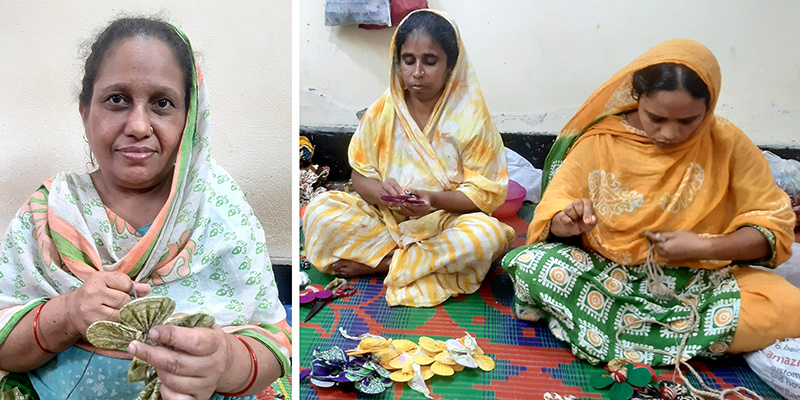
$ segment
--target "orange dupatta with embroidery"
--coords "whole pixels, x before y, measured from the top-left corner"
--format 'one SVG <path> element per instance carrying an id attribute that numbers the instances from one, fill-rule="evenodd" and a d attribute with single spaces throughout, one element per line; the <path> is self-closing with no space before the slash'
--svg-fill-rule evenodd
<path id="1" fill-rule="evenodd" d="M 720 69 L 714 55 L 701 44 L 687 39 L 673 39 L 659 44 L 629 64 L 593 93 L 560 133 L 545 163 L 542 200 L 528 229 L 528 244 L 543 241 L 548 237 L 550 222 L 555 214 L 579 197 L 592 199 L 598 219 L 596 228 L 582 236 L 583 244 L 613 261 L 626 265 L 643 264 L 649 250 L 648 241 L 641 235 L 645 231 L 687 230 L 703 235 L 725 235 L 745 226 L 759 226 L 766 235 L 774 235 L 773 257 L 767 263 L 774 267 L 790 257 L 794 220 L 788 196 L 775 185 L 765 158 L 741 130 L 713 112 L 718 99 L 721 85 Z M 635 110 L 638 103 L 631 97 L 631 78 L 635 71 L 659 63 L 676 63 L 685 65 L 697 73 L 706 84 L 711 95 L 707 114 L 695 133 L 684 144 L 668 149 L 660 149 L 642 132 L 623 123 L 618 115 Z M 702 260 L 685 266 L 704 268 L 717 268 L 730 264 L 730 260 Z"/>

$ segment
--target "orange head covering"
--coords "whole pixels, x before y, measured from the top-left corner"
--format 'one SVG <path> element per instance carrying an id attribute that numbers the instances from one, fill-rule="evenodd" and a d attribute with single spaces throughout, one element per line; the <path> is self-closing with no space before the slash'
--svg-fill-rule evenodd
<path id="1" fill-rule="evenodd" d="M 774 258 L 770 262 L 775 265 L 789 258 L 794 221 L 787 196 L 775 185 L 765 159 L 757 147 L 737 127 L 713 113 L 720 92 L 721 78 L 719 66 L 713 54 L 703 45 L 689 39 L 672 39 L 657 45 L 625 67 L 594 92 L 562 130 L 546 160 L 543 181 L 544 193 L 528 231 L 528 242 L 537 242 L 547 238 L 552 217 L 577 198 L 592 199 L 598 219 L 596 228 L 583 235 L 584 244 L 618 263 L 635 264 L 643 262 L 650 247 L 641 232 L 683 230 L 709 236 L 726 234 L 745 226 L 756 225 L 775 238 Z M 631 95 L 633 73 L 646 67 L 663 63 L 682 64 L 696 72 L 709 89 L 710 99 L 707 113 L 699 127 L 686 142 L 669 149 L 658 148 L 643 132 L 624 125 L 618 115 L 635 110 L 639 104 Z M 730 260 L 709 260 L 689 264 L 693 266 L 711 268 L 729 264 Z"/>

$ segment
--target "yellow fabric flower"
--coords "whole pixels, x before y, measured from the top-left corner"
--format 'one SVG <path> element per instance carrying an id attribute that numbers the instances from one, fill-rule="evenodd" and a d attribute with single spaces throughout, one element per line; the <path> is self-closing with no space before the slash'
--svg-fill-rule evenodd
<path id="1" fill-rule="evenodd" d="M 434 356 L 440 352 L 447 350 L 446 344 L 444 342 L 427 337 L 424 336 L 419 338 L 419 345 L 429 356 Z"/>
<path id="2" fill-rule="evenodd" d="M 460 365 L 466 367 L 473 368 L 477 367 L 485 371 L 490 371 L 494 369 L 495 363 L 493 359 L 485 355 L 483 351 L 477 344 L 475 338 L 468 334 L 459 339 L 452 339 L 447 341 L 446 345 L 450 353 L 451 358 Z"/>
<path id="3" fill-rule="evenodd" d="M 455 361 L 448 350 L 445 342 L 426 337 L 421 337 L 419 341 L 420 347 L 429 355 L 426 358 L 420 357 L 414 360 L 422 365 L 422 360 L 427 362 L 423 365 L 431 364 L 430 369 L 434 374 L 442 376 L 450 376 L 457 372 L 461 371 L 464 367 Z"/>
<path id="4" fill-rule="evenodd" d="M 456 372 L 462 371 L 465 367 L 478 368 L 487 371 L 494 369 L 495 363 L 493 359 L 486 355 L 471 335 L 467 335 L 459 339 L 451 339 L 445 342 L 428 337 L 420 337 L 418 344 L 406 339 L 388 339 L 377 337 L 371 337 L 362 339 L 357 347 L 346 352 L 352 356 L 363 356 L 369 354 L 379 359 L 380 365 L 393 372 L 388 376 L 392 381 L 404 383 L 423 382 L 436 375 L 443 376 L 451 376 Z"/>
<path id="5" fill-rule="evenodd" d="M 372 337 L 363 339 L 355 349 L 349 350 L 346 353 L 351 356 L 362 356 L 366 354 L 371 354 L 380 360 L 382 366 L 386 368 L 389 361 L 397 356 L 397 351 L 392 346 L 392 339 L 376 338 L 370 338 Z"/>
<path id="6" fill-rule="evenodd" d="M 420 354 L 421 352 L 418 346 L 412 341 L 404 339 L 397 339 L 392 342 L 392 345 L 395 351 L 395 356 L 389 360 L 387 369 L 396 370 L 402 370 L 402 374 L 395 374 L 402 379 L 405 379 L 406 374 L 410 374 L 408 379 L 401 381 L 404 382 L 411 379 L 410 376 L 414 374 L 410 367 L 414 362 L 414 357 Z"/>

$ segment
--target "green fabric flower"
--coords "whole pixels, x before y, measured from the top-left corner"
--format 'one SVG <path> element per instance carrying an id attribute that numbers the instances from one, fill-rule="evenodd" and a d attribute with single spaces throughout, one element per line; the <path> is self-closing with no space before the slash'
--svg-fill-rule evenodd
<path id="1" fill-rule="evenodd" d="M 0 400 L 28 400 L 29 396 L 21 392 L 19 388 L 15 387 L 6 390 L 5 388 L 8 375 L 5 375 L 0 381 Z"/>
<path id="2" fill-rule="evenodd" d="M 629 400 L 634 394 L 634 387 L 642 387 L 650 383 L 653 377 L 652 373 L 647 367 L 638 367 L 633 364 L 627 364 L 619 369 L 612 371 L 607 374 L 603 374 L 597 375 L 592 378 L 592 386 L 596 389 L 604 389 L 610 387 L 609 396 L 611 400 Z"/>
<path id="3" fill-rule="evenodd" d="M 97 321 L 90 326 L 87 331 L 87 338 L 90 343 L 99 348 L 127 351 L 129 344 L 135 340 L 154 346 L 160 345 L 146 334 L 154 326 L 166 324 L 182 327 L 211 327 L 216 323 L 213 316 L 203 313 L 198 313 L 169 318 L 173 313 L 176 305 L 174 300 L 167 297 L 157 296 L 151 296 L 134 300 L 121 308 L 120 313 L 120 323 L 105 321 Z M 136 400 L 161 400 L 160 390 L 161 382 L 156 373 L 155 368 L 140 359 L 134 357 L 128 370 L 128 382 L 144 381 L 145 387 Z"/>

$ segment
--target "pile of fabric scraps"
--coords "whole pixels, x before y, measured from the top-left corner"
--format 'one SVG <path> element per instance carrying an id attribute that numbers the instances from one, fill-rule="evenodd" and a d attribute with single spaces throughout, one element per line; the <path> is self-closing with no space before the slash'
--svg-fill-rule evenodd
<path id="1" fill-rule="evenodd" d="M 314 147 L 306 136 L 300 136 L 300 204 L 301 208 L 305 206 L 316 196 L 328 190 L 324 186 L 327 179 L 330 169 L 326 166 L 321 167 L 312 163 L 312 159 L 314 152 Z"/>
<path id="2" fill-rule="evenodd" d="M 543 400 L 580 400 L 576 397 L 571 395 L 562 395 L 558 393 L 552 392 L 546 392 L 543 396 Z"/>
<path id="3" fill-rule="evenodd" d="M 304 233 L 302 227 L 302 220 L 299 226 L 301 226 L 300 231 L 299 249 L 300 267 L 302 269 L 309 269 L 313 266 L 306 258 Z M 305 212 L 301 212 L 302 215 Z"/>
<path id="4" fill-rule="evenodd" d="M 350 297 L 356 293 L 355 286 L 342 278 L 336 278 L 323 288 L 320 284 L 311 284 L 301 291 L 300 300 L 300 304 L 311 304 L 311 308 L 307 314 L 303 322 L 307 322 L 317 314 L 329 302 L 337 299 Z"/>
<path id="5" fill-rule="evenodd" d="M 327 298 L 334 296 L 337 298 L 343 298 L 348 297 L 356 293 L 355 287 L 353 283 L 349 282 L 344 278 L 336 277 L 325 286 L 317 284 L 310 284 L 310 279 L 307 273 L 300 271 L 300 303 L 303 304 L 311 302 L 316 298 Z"/>
<path id="6" fill-rule="evenodd" d="M 325 351 L 315 349 L 313 353 L 312 369 L 304 371 L 300 376 L 301 380 L 310 375 L 311 383 L 319 387 L 331 387 L 336 386 L 345 391 L 356 391 L 368 394 L 375 394 L 380 393 L 392 386 L 392 381 L 388 378 L 390 373 L 384 368 L 372 357 L 351 357 L 339 347 L 335 346 Z"/>
<path id="7" fill-rule="evenodd" d="M 317 386 L 329 387 L 343 381 L 355 383 L 355 389 L 363 393 L 379 393 L 391 386 L 391 382 L 407 383 L 414 390 L 431 399 L 430 391 L 425 382 L 435 376 L 450 376 L 467 368 L 479 368 L 485 371 L 492 371 L 495 366 L 494 360 L 483 352 L 472 335 L 468 334 L 461 338 L 441 341 L 428 337 L 420 337 L 418 343 L 404 339 L 389 339 L 369 334 L 365 334 L 358 337 L 351 337 L 342 332 L 347 339 L 360 339 L 359 346 L 346 352 L 346 357 L 339 356 L 336 346 L 327 352 L 315 351 L 310 381 Z M 365 390 L 378 390 L 381 384 L 384 388 L 376 392 L 369 392 Z"/>
<path id="8" fill-rule="evenodd" d="M 310 284 L 310 279 L 307 273 L 303 271 L 299 271 L 299 284 L 301 289 Z"/>
<path id="9" fill-rule="evenodd" d="M 789 195 L 792 208 L 796 216 L 796 220 L 800 225 L 800 161 L 792 159 L 784 159 L 769 151 L 762 151 L 763 154 L 767 160 L 774 179 L 777 186 Z"/>

